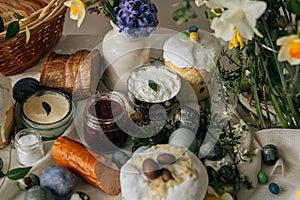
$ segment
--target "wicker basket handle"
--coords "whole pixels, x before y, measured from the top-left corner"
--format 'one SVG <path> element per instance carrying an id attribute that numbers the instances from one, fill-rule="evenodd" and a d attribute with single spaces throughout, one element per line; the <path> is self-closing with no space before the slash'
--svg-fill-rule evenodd
<path id="1" fill-rule="evenodd" d="M 44 18 L 52 12 L 56 9 L 59 9 L 61 6 L 65 6 L 62 4 L 66 1 L 64 0 L 51 0 L 51 2 L 45 7 L 44 8 L 40 14 L 39 18 Z M 53 6 L 55 6 L 55 8 L 53 11 L 53 8 L 52 10 Z"/>

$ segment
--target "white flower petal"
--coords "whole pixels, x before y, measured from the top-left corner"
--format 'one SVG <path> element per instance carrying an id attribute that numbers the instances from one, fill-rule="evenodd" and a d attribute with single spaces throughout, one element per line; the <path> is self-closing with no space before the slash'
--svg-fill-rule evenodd
<path id="1" fill-rule="evenodd" d="M 241 34 L 242 38 L 245 38 L 250 40 L 250 38 L 251 40 L 254 34 L 254 31 L 252 27 L 249 24 L 247 20 L 244 20 L 242 21 L 238 24 L 237 24 L 236 28 L 239 33 Z"/>
<path id="2" fill-rule="evenodd" d="M 279 46 L 283 45 L 289 42 L 290 41 L 294 41 L 298 39 L 298 36 L 294 34 L 293 35 L 285 36 L 282 37 L 277 39 L 276 44 Z"/>
<path id="3" fill-rule="evenodd" d="M 283 62 L 283 61 L 287 61 L 289 56 L 288 53 L 290 49 L 290 46 L 288 45 L 285 45 L 281 46 L 281 47 L 278 53 L 278 61 Z"/>
<path id="4" fill-rule="evenodd" d="M 71 13 L 70 11 L 70 19 L 77 20 L 78 20 L 78 15 L 73 15 L 72 11 Z"/>
<path id="5" fill-rule="evenodd" d="M 229 9 L 225 11 L 222 15 L 222 16 L 226 22 L 236 25 L 245 17 L 245 13 L 243 12 L 242 8 L 237 8 L 235 9 Z"/>
<path id="6" fill-rule="evenodd" d="M 261 1 L 250 1 L 247 3 L 242 3 L 243 8 L 245 13 L 246 13 L 250 16 L 255 19 L 258 19 L 265 11 L 267 7 L 267 4 L 265 2 Z M 243 0 L 242 2 L 244 2 Z"/>
<path id="7" fill-rule="evenodd" d="M 230 41 L 234 36 L 234 31 L 233 33 L 234 25 L 232 24 L 230 24 L 225 21 L 221 18 L 216 18 L 212 21 L 211 25 L 211 29 L 214 29 L 217 33 L 219 37 L 226 41 Z"/>

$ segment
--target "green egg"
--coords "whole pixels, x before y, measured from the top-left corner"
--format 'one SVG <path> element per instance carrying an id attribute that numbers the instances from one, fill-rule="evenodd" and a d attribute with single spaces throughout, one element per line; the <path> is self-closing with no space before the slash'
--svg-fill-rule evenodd
<path id="1" fill-rule="evenodd" d="M 259 172 L 257 176 L 258 180 L 259 183 L 262 184 L 266 184 L 268 181 L 268 175 L 264 172 Z"/>

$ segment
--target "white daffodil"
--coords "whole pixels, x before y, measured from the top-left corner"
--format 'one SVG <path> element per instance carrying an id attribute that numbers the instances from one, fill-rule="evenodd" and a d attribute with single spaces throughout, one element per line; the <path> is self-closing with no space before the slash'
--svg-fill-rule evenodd
<path id="1" fill-rule="evenodd" d="M 254 33 L 259 36 L 262 37 L 262 36 L 256 28 L 256 20 L 263 14 L 266 9 L 267 5 L 266 3 L 262 1 L 240 0 L 210 0 L 205 3 L 208 7 L 213 9 L 220 8 L 226 8 L 225 10 L 219 18 L 214 18 L 212 22 L 211 28 L 215 30 L 223 40 L 229 41 L 233 38 L 234 34 L 234 28 L 240 33 L 243 38 L 248 39 L 252 39 Z"/>
<path id="2" fill-rule="evenodd" d="M 281 61 L 288 61 L 291 65 L 295 65 L 300 64 L 300 38 L 295 34 L 287 36 L 286 36 L 279 38 L 278 38 L 276 42 L 278 46 L 282 46 L 281 47 L 278 54 L 278 60 Z"/>
<path id="3" fill-rule="evenodd" d="M 69 0 L 64 3 L 64 5 L 70 8 L 70 18 L 74 20 L 77 20 L 77 26 L 80 27 L 82 23 L 84 18 L 85 18 L 86 11 L 85 4 L 80 0 Z"/>

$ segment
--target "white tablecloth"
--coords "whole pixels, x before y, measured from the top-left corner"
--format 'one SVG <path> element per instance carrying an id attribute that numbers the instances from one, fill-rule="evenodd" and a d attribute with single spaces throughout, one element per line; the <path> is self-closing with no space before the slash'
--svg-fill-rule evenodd
<path id="1" fill-rule="evenodd" d="M 258 132 L 254 134 L 261 146 L 270 143 L 274 144 L 279 148 L 280 156 L 283 159 L 285 172 L 284 176 L 276 171 L 274 175 L 271 177 L 269 182 L 276 182 L 280 187 L 281 191 L 279 195 L 274 195 L 269 192 L 268 185 L 258 185 L 253 194 L 249 200 L 275 200 L 279 199 L 284 200 L 297 200 L 296 192 L 300 187 L 300 155 L 298 152 L 300 141 L 300 130 L 291 130 L 273 129 Z M 100 44 L 102 37 L 95 35 L 72 35 L 70 36 L 63 36 L 60 41 L 53 50 L 58 53 L 63 53 L 67 54 L 72 53 L 79 49 L 93 49 Z M 121 199 L 121 195 L 115 196 L 110 196 L 103 193 L 103 192 L 79 179 L 78 178 L 75 191 L 82 191 L 88 194 L 92 200 L 100 199 L 103 200 L 117 200 Z M 1 199 L 6 200 L 23 200 L 25 192 L 20 190 L 13 181 L 6 179 L 3 185 L 0 189 Z M 51 155 L 51 146 L 54 141 L 44 141 L 45 157 L 39 161 L 33 164 L 32 172 L 38 174 L 46 167 L 52 165 L 56 165 Z M 34 67 L 21 74 L 10 77 L 13 84 L 22 77 L 32 77 L 39 79 L 41 69 L 45 60 L 45 56 Z M 8 167 L 8 162 L 10 154 L 11 145 L 9 145 L 0 150 L 0 156 L 4 161 L 4 166 L 3 170 L 5 173 Z M 79 140 L 79 137 L 73 123 L 64 134 L 68 136 Z M 16 154 L 14 149 L 11 150 L 11 165 L 10 169 L 21 166 L 16 162 Z M 84 102 L 79 102 L 77 108 L 77 113 L 81 113 Z M 262 170 L 268 173 L 270 173 L 272 169 L 263 165 Z M 1 184 L 4 179 L 0 179 Z"/>

